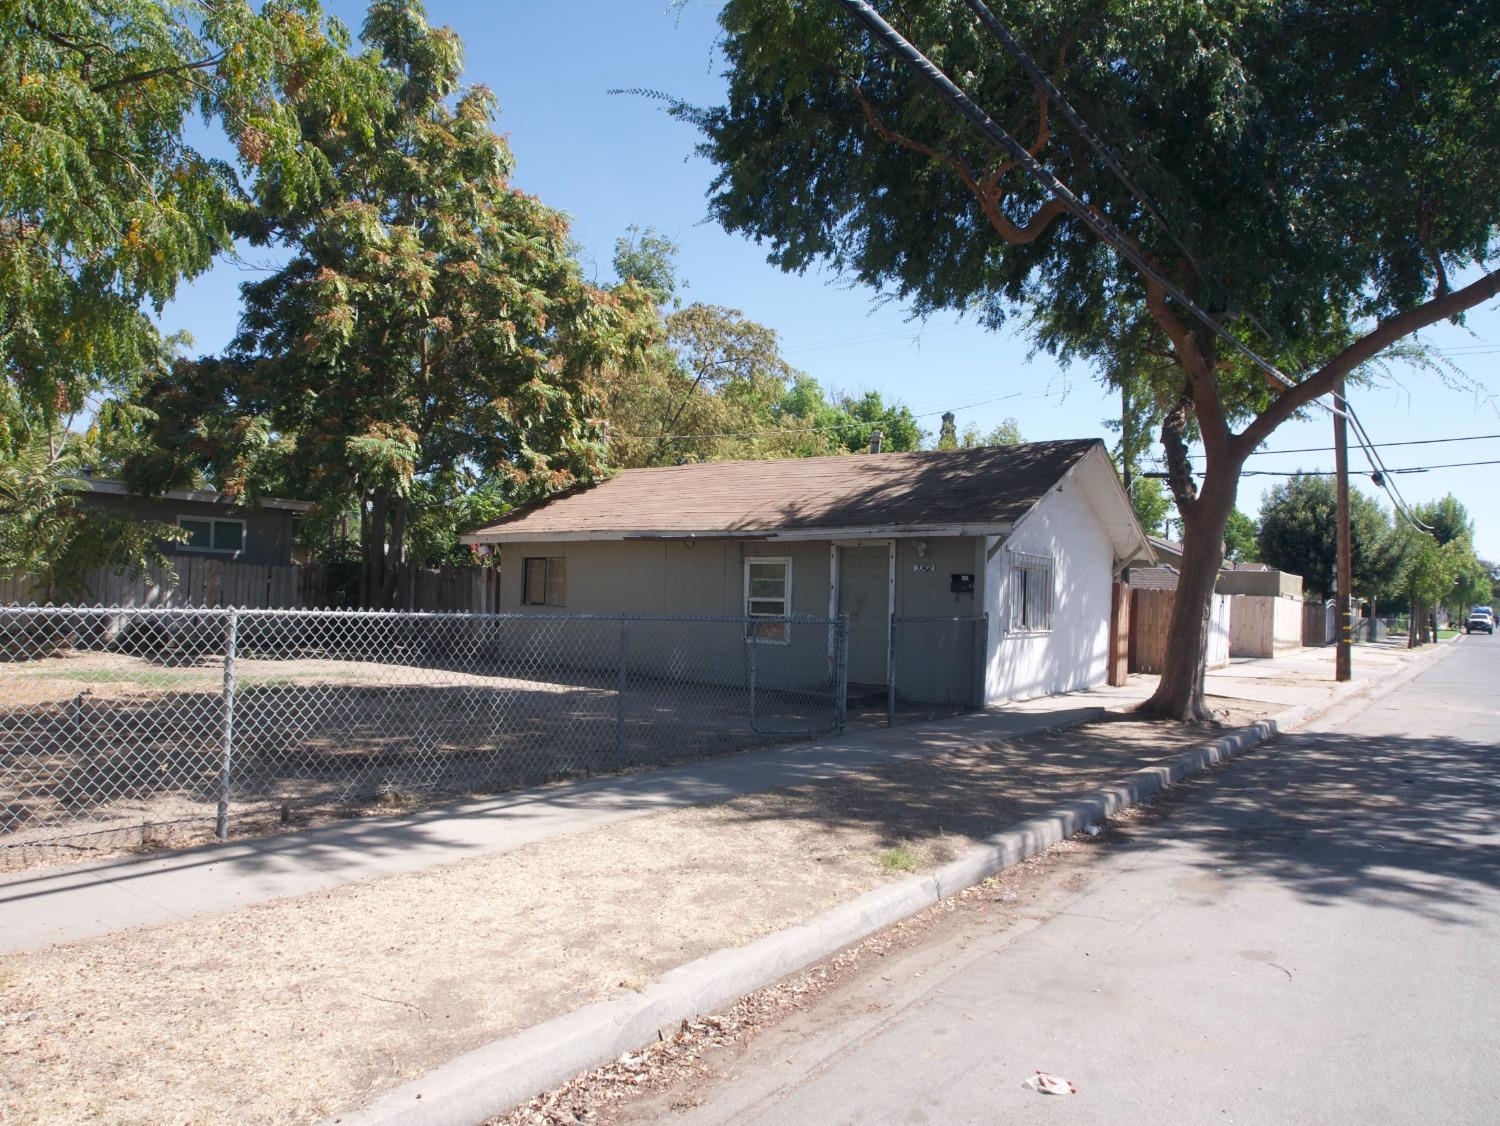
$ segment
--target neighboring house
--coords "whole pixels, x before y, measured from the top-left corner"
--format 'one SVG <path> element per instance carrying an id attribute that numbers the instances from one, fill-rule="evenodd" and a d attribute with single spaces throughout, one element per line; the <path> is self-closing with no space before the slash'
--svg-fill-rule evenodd
<path id="1" fill-rule="evenodd" d="M 899 690 L 940 699 L 979 679 L 986 703 L 1064 691 L 1105 682 L 1113 580 L 1123 565 L 1150 558 L 1150 549 L 1101 440 L 1074 440 L 977 449 L 687 465 L 633 470 L 515 511 L 497 523 L 462 536 L 462 542 L 499 548 L 502 562 L 500 609 L 547 613 L 849 617 L 848 678 L 855 686 L 887 685 L 890 619 L 989 616 L 972 659 L 953 652 L 921 652 L 915 628 L 908 636 L 925 685 L 898 678 Z M 739 641 L 786 645 L 797 624 L 768 623 Z"/>
<path id="2" fill-rule="evenodd" d="M 1253 563 L 1240 564 L 1227 562 L 1221 567 L 1215 587 L 1216 593 L 1230 595 L 1249 595 L 1303 599 L 1303 577 L 1272 569 L 1265 564 Z M 1150 541 L 1156 560 L 1155 566 L 1131 567 L 1130 584 L 1133 589 L 1175 590 L 1178 584 L 1179 567 L 1183 552 L 1182 544 L 1152 536 Z"/>
<path id="3" fill-rule="evenodd" d="M 242 563 L 286 565 L 292 562 L 293 533 L 296 518 L 314 506 L 309 502 L 264 496 L 248 506 L 228 501 L 212 490 L 170 491 L 153 498 L 132 493 L 118 481 L 88 477 L 82 501 L 88 507 L 124 513 L 138 520 L 177 525 L 189 534 L 186 542 L 166 544 L 169 554 L 194 555 Z"/>

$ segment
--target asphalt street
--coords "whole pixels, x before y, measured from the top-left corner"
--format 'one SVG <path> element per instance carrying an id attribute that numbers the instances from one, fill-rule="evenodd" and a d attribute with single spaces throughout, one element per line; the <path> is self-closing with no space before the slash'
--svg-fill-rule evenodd
<path id="1" fill-rule="evenodd" d="M 709 1061 L 717 1076 L 625 1116 L 699 1126 L 727 1123 L 1497 1123 L 1500 1114 L 1500 639 L 1476 634 L 1401 689 L 1349 702 L 1311 725 L 1179 789 L 1063 887 L 1053 888 L 1030 917 L 1007 926 L 957 923 L 868 977 L 764 1032 L 732 1056 Z M 1073 1081 L 1079 1094 L 1047 1097 L 1021 1086 L 1038 1068 Z"/>

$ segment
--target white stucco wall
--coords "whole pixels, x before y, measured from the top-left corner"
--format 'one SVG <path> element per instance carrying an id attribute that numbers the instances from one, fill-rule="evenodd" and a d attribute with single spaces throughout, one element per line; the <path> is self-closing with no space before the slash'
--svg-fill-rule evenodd
<path id="1" fill-rule="evenodd" d="M 1039 503 L 1007 539 L 987 539 L 983 600 L 991 623 L 986 672 L 986 703 L 995 703 L 1091 687 L 1106 682 L 1114 553 L 1110 540 L 1081 483 L 1070 478 Z M 1009 556 L 1014 552 L 1054 557 L 1053 630 L 1044 634 L 1018 633 L 1011 628 Z"/>

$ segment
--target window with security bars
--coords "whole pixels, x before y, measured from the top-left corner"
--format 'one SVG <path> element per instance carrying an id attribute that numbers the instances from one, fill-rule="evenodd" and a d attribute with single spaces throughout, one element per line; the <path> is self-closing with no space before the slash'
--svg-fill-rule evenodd
<path id="1" fill-rule="evenodd" d="M 744 581 L 745 613 L 748 618 L 787 618 L 790 614 L 791 558 L 755 558 L 746 560 Z M 783 644 L 789 643 L 788 625 L 784 622 L 751 623 L 747 629 L 747 640 Z"/>
<path id="2" fill-rule="evenodd" d="M 1046 632 L 1053 629 L 1054 588 L 1054 560 L 1048 556 L 1013 553 L 1011 557 L 1011 629 L 1016 632 Z"/>
<path id="3" fill-rule="evenodd" d="M 566 591 L 567 585 L 566 558 L 546 558 L 534 557 L 523 560 L 523 604 L 562 607 L 566 606 Z"/>

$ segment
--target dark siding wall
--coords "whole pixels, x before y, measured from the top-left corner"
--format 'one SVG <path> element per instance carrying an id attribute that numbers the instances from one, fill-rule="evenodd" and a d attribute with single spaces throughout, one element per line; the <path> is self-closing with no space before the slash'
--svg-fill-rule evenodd
<path id="1" fill-rule="evenodd" d="M 137 519 L 175 525 L 180 517 L 241 519 L 246 525 L 244 551 L 234 556 L 220 553 L 182 552 L 180 545 L 171 545 L 172 552 L 199 555 L 247 563 L 285 565 L 291 563 L 293 513 L 279 509 L 240 509 L 230 505 L 195 501 L 184 501 L 97 493 L 84 495 L 81 502 L 90 507 L 125 513 Z"/>

